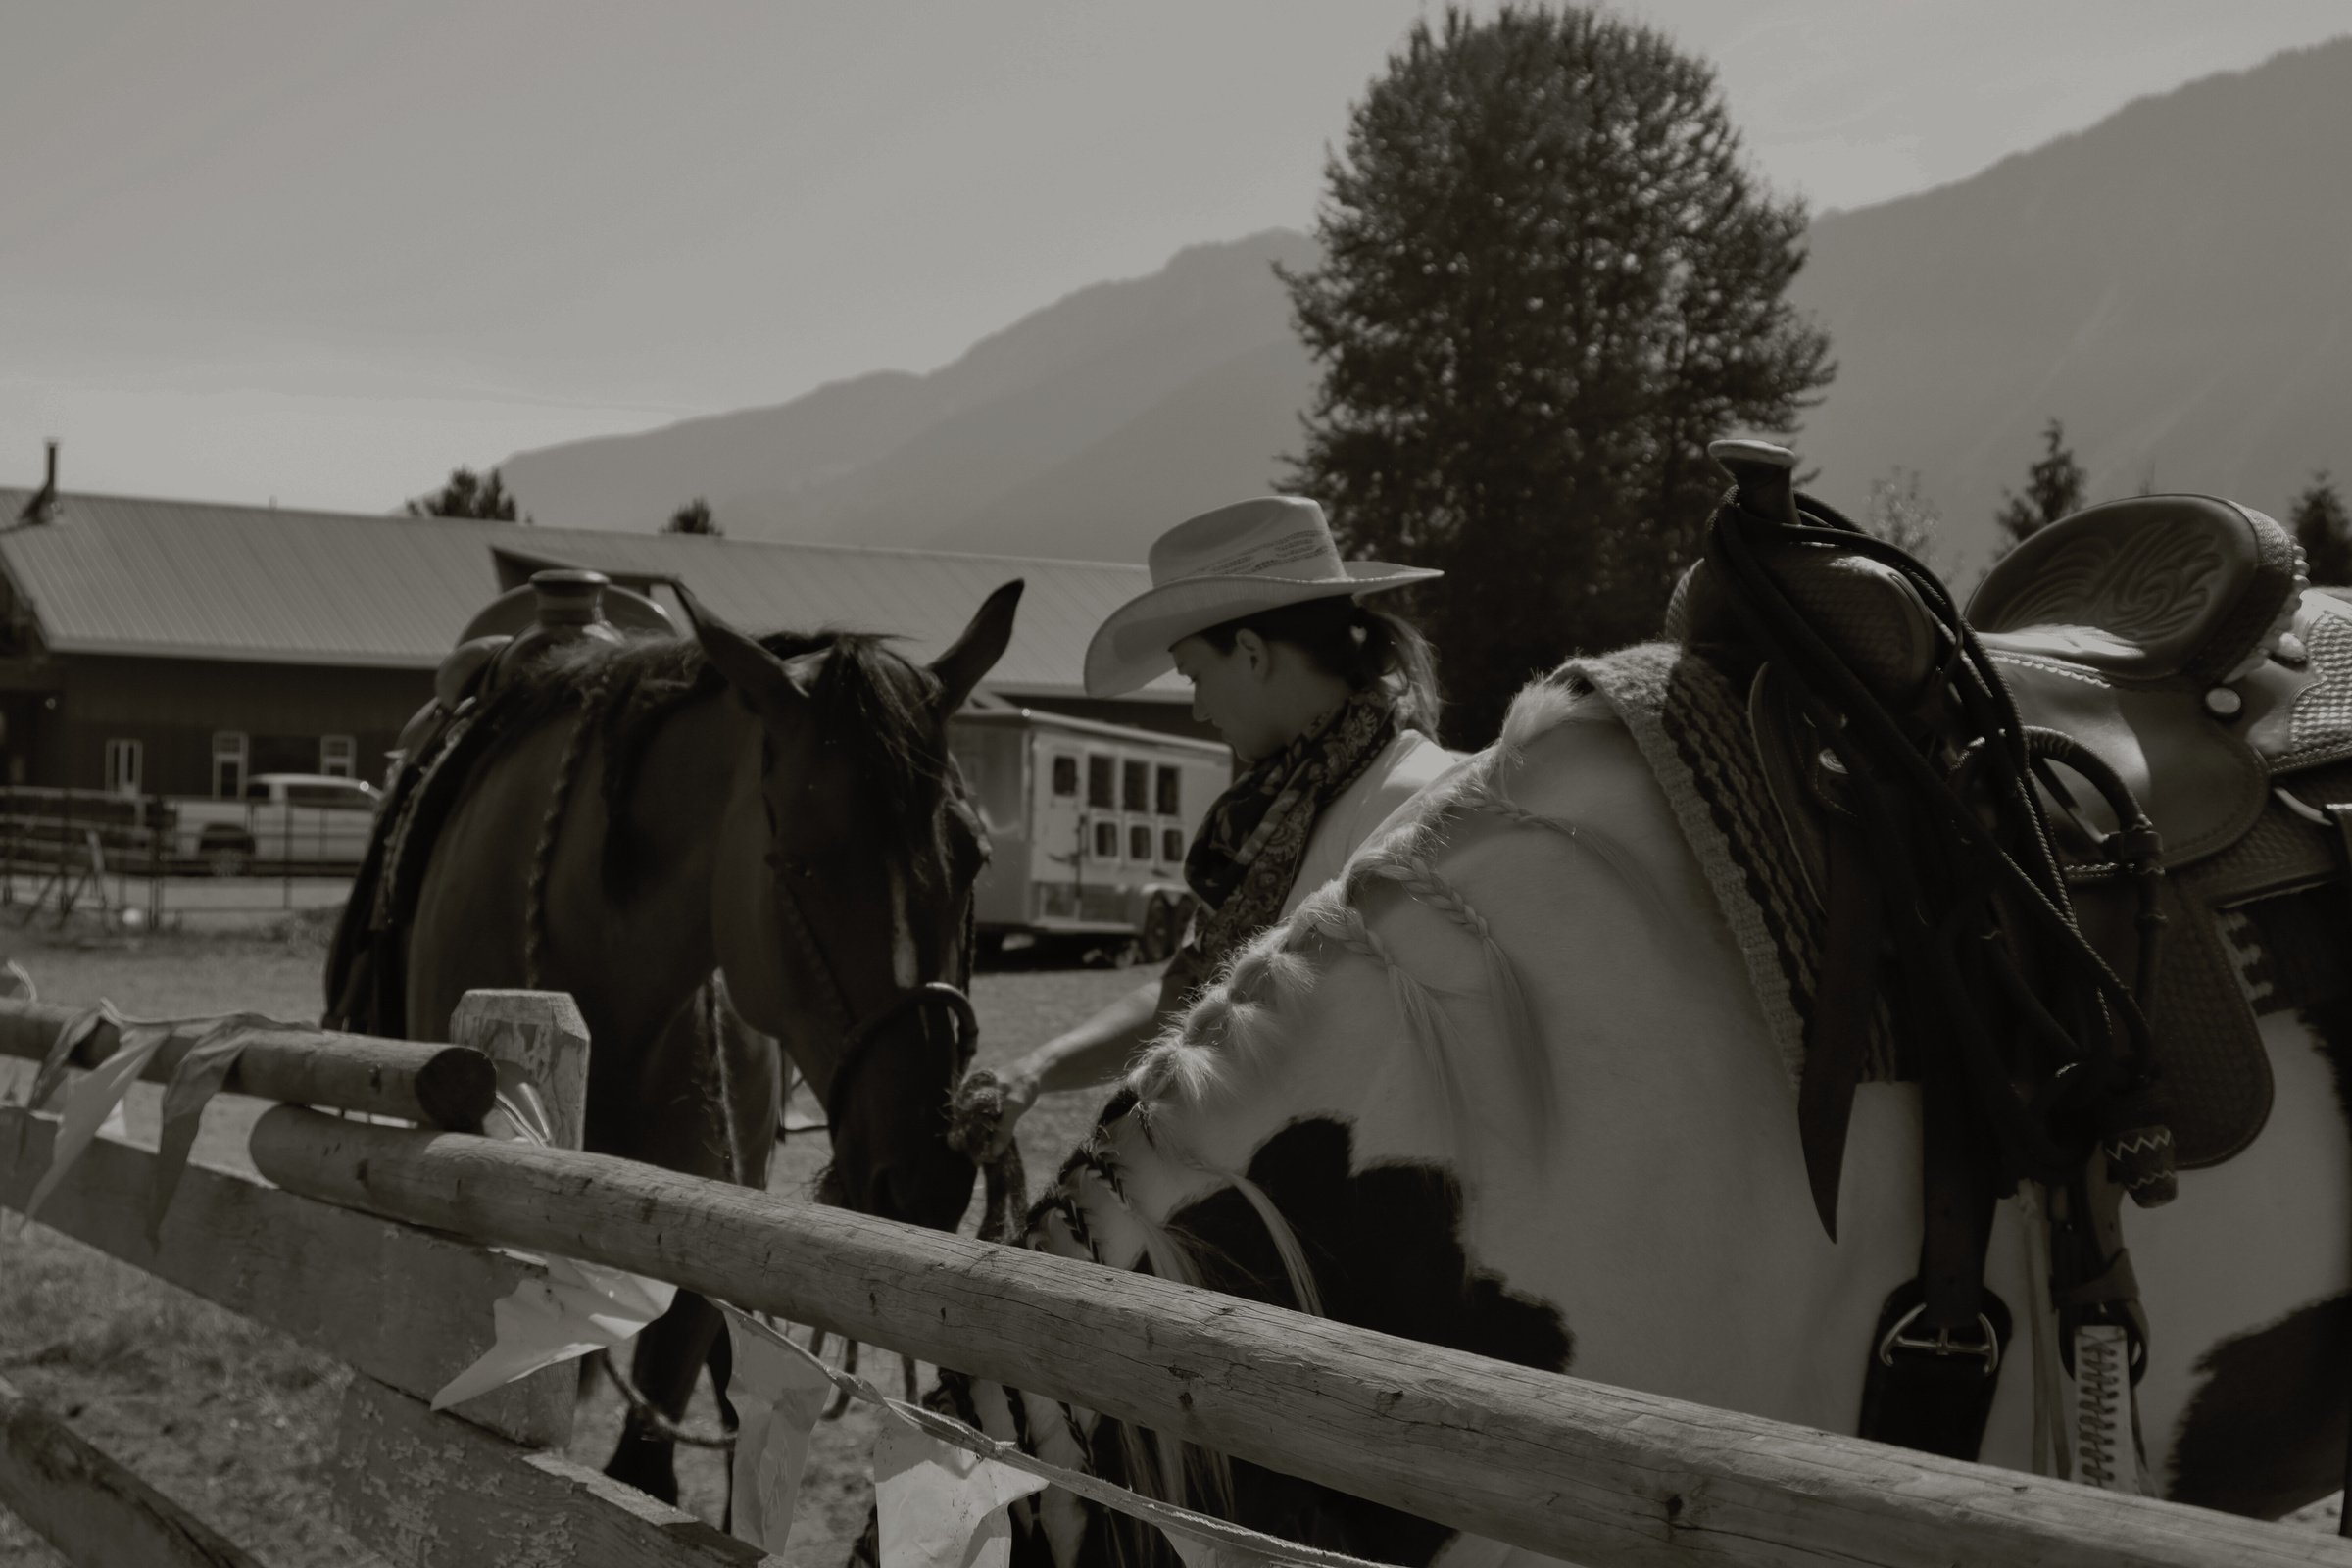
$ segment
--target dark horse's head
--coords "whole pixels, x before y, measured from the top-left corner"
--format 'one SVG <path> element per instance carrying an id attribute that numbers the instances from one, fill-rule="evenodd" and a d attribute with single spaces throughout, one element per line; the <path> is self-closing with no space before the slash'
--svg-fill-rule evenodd
<path id="1" fill-rule="evenodd" d="M 970 1199 L 975 1167 L 947 1144 L 949 1094 L 970 1057 L 976 1032 L 968 1000 L 973 886 L 988 852 L 981 827 L 949 756 L 947 722 L 1006 648 L 1023 583 L 1015 580 L 992 593 L 952 647 L 926 667 L 903 659 L 872 638 L 842 635 L 787 657 L 732 629 L 687 599 L 696 637 L 709 662 L 759 723 L 762 744 L 745 750 L 712 871 L 713 926 L 719 963 L 736 1006 L 754 1026 L 784 1041 L 828 1106 L 839 1199 L 859 1210 L 949 1229 L 958 1222 Z"/>

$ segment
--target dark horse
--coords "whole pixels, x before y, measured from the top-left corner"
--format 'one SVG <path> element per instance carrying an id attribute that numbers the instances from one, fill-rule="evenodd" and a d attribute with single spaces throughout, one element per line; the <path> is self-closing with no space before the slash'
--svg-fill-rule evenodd
<path id="1" fill-rule="evenodd" d="M 828 1107 L 834 1155 L 828 1197 L 862 1211 L 949 1229 L 964 1214 L 976 1171 L 946 1140 L 948 1097 L 973 1047 L 968 1000 L 971 891 L 987 846 L 947 753 L 946 722 L 1005 649 L 1022 585 L 1013 581 L 992 594 L 955 644 L 926 669 L 860 633 L 744 637 L 687 601 L 695 636 L 563 646 L 487 697 L 482 724 L 496 728 L 433 843 L 405 936 L 405 1033 L 440 1039 L 466 990 L 522 987 L 570 992 L 591 1033 L 585 1147 L 701 1176 L 763 1186 L 775 1133 L 781 1063 L 760 1034 L 780 1040 Z M 674 1422 L 704 1363 L 723 1342 L 714 1308 L 683 1293 L 638 1340 L 633 1381 Z M 677 1496 L 670 1441 L 634 1409 L 607 1473 L 670 1502 Z"/>

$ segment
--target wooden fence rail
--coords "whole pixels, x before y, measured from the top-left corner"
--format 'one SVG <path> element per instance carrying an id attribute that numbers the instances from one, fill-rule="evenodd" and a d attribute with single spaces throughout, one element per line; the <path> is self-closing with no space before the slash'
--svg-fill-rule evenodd
<path id="1" fill-rule="evenodd" d="M 271 1101 L 394 1117 L 455 1130 L 478 1129 L 493 1104 L 497 1084 L 494 1066 L 484 1052 L 465 1045 L 422 1044 L 354 1035 L 325 1035 L 316 1029 L 262 1030 L 251 1035 L 223 1086 L 226 1090 Z M 0 1055 L 39 1060 L 80 1012 L 60 1005 L 0 1001 Z M 205 1024 L 179 1026 L 141 1072 L 145 1080 L 165 1083 L 206 1032 Z M 97 1066 L 119 1048 L 122 1033 L 113 1022 L 102 1022 L 73 1051 L 69 1064 L 84 1068 Z"/>
<path id="2" fill-rule="evenodd" d="M 627 1269 L 1071 1402 L 1532 1549 L 1594 1565 L 2352 1565 L 2351 1542 L 1896 1449 L 1497 1362 L 1132 1274 L 796 1202 L 610 1158 L 450 1132 L 354 1122 L 286 1103 L 264 1113 L 249 1144 L 264 1182 L 193 1163 L 157 1248 L 141 1226 L 154 1155 L 102 1138 L 49 1199 L 43 1221 L 318 1348 L 353 1366 L 333 1467 L 338 1512 L 383 1556 L 424 1568 L 466 1568 L 529 1558 L 534 1543 L 563 1538 L 589 1560 L 649 1568 L 780 1568 L 773 1559 L 563 1459 L 571 1410 L 561 1368 L 436 1416 L 424 1400 L 489 1343 L 492 1301 L 531 1276 L 532 1266 L 484 1248 L 511 1247 Z M 564 1038 L 563 999 L 505 996 L 462 1010 L 456 1033 L 541 1083 L 561 1129 L 585 1061 Z M 15 1110 L 0 1116 L 0 1202 L 19 1207 L 46 1164 L 53 1121 Z M 36 1486 L 60 1451 L 25 1440 L 0 1451 L 0 1497 Z M 55 1427 L 16 1399 L 4 1412 L 47 1445 Z M 24 1004 L 0 1003 L 0 1042 L 11 1037 Z M 342 1050 L 343 1039 L 312 1035 L 307 1050 Z"/>
<path id="3" fill-rule="evenodd" d="M 283 1107 L 257 1122 L 250 1145 L 257 1168 L 279 1185 L 339 1205 L 651 1275 L 725 1299 L 1073 1402 L 1479 1534 L 1590 1564 L 1946 1568 L 1961 1564 L 2151 1568 L 2352 1562 L 2352 1543 L 1890 1447 L 1498 1362 L 1133 1274 L 720 1186 L 607 1157 L 350 1123 Z"/>

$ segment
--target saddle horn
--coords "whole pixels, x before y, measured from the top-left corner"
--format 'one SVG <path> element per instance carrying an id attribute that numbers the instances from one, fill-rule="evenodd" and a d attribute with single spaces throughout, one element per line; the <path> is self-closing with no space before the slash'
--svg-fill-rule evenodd
<path id="1" fill-rule="evenodd" d="M 1721 439 L 1708 444 L 1708 456 L 1734 479 L 1740 506 L 1771 522 L 1793 526 L 1800 522 L 1794 487 L 1794 470 L 1798 460 L 1792 450 L 1773 443 L 1744 439 Z"/>

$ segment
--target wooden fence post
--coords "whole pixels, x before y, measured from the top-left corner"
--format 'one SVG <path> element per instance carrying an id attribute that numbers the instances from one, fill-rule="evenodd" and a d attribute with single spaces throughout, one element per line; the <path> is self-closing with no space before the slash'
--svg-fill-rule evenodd
<path id="1" fill-rule="evenodd" d="M 547 1115 L 550 1147 L 577 1151 L 583 1147 L 590 1039 L 574 999 L 564 993 L 481 989 L 466 992 L 452 1015 L 449 1042 L 483 1052 L 497 1066 L 501 1092 L 512 1093 L 516 1084 L 530 1084 Z M 578 1363 L 565 1362 L 530 1375 L 514 1387 L 525 1396 L 542 1431 L 569 1434 L 580 1383 Z"/>
<path id="2" fill-rule="evenodd" d="M 568 994 L 513 990 L 474 990 L 466 993 L 451 1017 L 450 1043 L 478 1049 L 497 1062 L 502 1090 L 517 1079 L 533 1084 L 549 1117 L 551 1147 L 577 1150 L 583 1148 L 585 1103 L 590 1043 L 582 1016 Z"/>
<path id="3" fill-rule="evenodd" d="M 428 1565 L 513 1560 L 502 1550 L 479 1551 L 465 1543 L 471 1532 L 440 1529 L 435 1497 L 468 1468 L 459 1449 L 466 1440 L 463 1407 L 435 1416 L 419 1403 L 355 1369 L 342 1399 L 331 1508 L 339 1526 L 395 1563 Z M 589 1041 L 584 1021 L 569 994 L 514 990 L 473 990 L 466 993 L 450 1019 L 449 1040 L 487 1054 L 496 1066 L 500 1092 L 511 1099 L 526 1084 L 540 1102 L 551 1147 L 578 1151 L 583 1144 Z M 580 1385 L 577 1361 L 565 1361 L 531 1374 L 498 1391 L 548 1443 L 547 1460 L 563 1469 L 561 1450 L 568 1442 Z M 396 1483 L 379 1472 L 387 1459 L 405 1473 Z M 406 1430 L 395 1439 L 386 1424 Z M 505 1449 L 494 1442 L 482 1453 Z"/>

